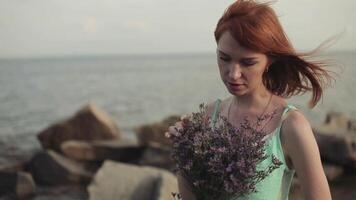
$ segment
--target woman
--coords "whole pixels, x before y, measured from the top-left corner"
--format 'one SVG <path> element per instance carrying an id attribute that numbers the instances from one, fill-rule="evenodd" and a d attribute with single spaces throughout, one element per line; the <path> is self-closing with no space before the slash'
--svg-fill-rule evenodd
<path id="1" fill-rule="evenodd" d="M 303 195 L 306 200 L 329 200 L 331 196 L 327 180 L 322 167 L 319 151 L 309 123 L 300 111 L 286 102 L 286 98 L 308 91 L 312 91 L 312 98 L 309 104 L 311 108 L 315 106 L 322 96 L 323 88 L 331 77 L 327 71 L 323 69 L 324 62 L 310 61 L 305 60 L 311 54 L 297 54 L 287 38 L 281 26 L 275 13 L 270 7 L 268 3 L 260 3 L 250 0 L 239 0 L 230 5 L 218 22 L 215 32 L 215 37 L 217 44 L 217 58 L 221 78 L 228 90 L 232 95 L 231 97 L 208 104 L 207 111 L 209 117 L 214 116 L 218 113 L 223 116 L 227 117 L 228 121 L 238 127 L 246 116 L 251 121 L 271 112 L 277 113 L 268 121 L 260 124 L 255 128 L 262 128 L 268 133 L 269 144 L 268 148 L 283 162 L 282 167 L 278 168 L 276 173 L 257 185 L 258 192 L 244 198 L 234 198 L 237 199 L 288 199 L 289 190 L 293 176 L 296 172 L 302 189 Z M 186 180 L 178 173 L 179 192 L 184 200 L 195 199 Z M 174 126 L 169 127 L 169 132 L 174 132 L 175 127 L 182 128 L 180 121 Z"/>

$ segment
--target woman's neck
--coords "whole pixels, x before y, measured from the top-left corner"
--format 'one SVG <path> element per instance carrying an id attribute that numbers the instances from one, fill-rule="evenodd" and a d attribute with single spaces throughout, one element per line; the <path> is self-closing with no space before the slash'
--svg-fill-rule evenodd
<path id="1" fill-rule="evenodd" d="M 264 90 L 259 92 L 255 92 L 247 95 L 239 96 L 233 96 L 233 98 L 234 104 L 238 104 L 239 110 L 251 111 L 251 112 L 255 111 L 259 111 L 264 109 L 268 103 L 273 94 L 269 91 L 266 89 Z"/>

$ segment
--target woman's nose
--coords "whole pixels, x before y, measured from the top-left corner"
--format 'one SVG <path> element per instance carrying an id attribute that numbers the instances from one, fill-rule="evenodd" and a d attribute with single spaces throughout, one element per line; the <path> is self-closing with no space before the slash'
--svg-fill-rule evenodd
<path id="1" fill-rule="evenodd" d="M 232 80 L 236 80 L 241 77 L 241 66 L 240 68 L 239 64 L 233 64 L 229 73 L 230 79 Z"/>

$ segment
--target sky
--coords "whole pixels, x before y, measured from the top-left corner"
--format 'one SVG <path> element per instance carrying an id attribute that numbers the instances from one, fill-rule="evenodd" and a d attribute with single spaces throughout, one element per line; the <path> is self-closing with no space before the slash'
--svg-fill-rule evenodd
<path id="1" fill-rule="evenodd" d="M 227 7 L 234 1 L 230 0 L 74 0 L 0 0 L 0 58 L 19 58 L 65 56 L 90 55 L 168 54 L 215 53 L 216 45 L 213 34 L 217 22 Z M 288 0 L 278 0 L 273 6 L 288 36 L 297 50 L 311 50 L 327 39 L 336 35 L 342 34 L 339 40 L 328 49 L 332 51 L 356 51 L 356 5 L 356 1 L 350 0 L 300 0 L 296 1 Z"/>

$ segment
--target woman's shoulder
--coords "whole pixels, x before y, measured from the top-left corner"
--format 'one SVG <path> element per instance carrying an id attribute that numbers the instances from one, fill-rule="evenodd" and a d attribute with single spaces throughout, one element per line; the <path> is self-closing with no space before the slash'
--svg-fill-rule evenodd
<path id="1" fill-rule="evenodd" d="M 284 119 L 281 128 L 282 136 L 285 143 L 285 147 L 287 148 L 289 153 L 292 151 L 298 151 L 305 146 L 311 145 L 310 144 L 310 142 L 314 142 L 315 138 L 309 121 L 308 120 L 304 115 L 304 114 L 297 109 L 291 109 L 287 114 Z"/>
<path id="2" fill-rule="evenodd" d="M 297 130 L 310 126 L 310 124 L 308 120 L 305 116 L 299 109 L 292 105 L 288 105 L 289 109 L 290 108 L 283 118 L 282 128 L 284 127 L 285 129 L 290 130 Z"/>

